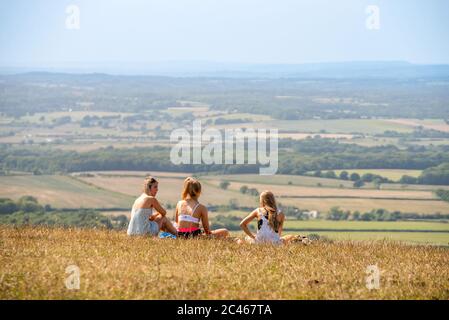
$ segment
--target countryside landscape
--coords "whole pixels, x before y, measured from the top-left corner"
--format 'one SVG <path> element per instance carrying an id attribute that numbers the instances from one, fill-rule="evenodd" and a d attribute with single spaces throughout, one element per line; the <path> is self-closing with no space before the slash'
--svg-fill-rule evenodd
<path id="1" fill-rule="evenodd" d="M 449 83 L 430 78 L 424 82 L 407 78 L 402 81 L 370 79 L 360 88 L 360 79 L 331 80 L 318 78 L 308 84 L 295 78 L 279 79 L 230 79 L 110 76 L 97 74 L 85 75 L 30 73 L 0 76 L 1 87 L 0 152 L 1 159 L 0 216 L 2 240 L 2 268 L 1 297 L 5 299 L 72 298 L 170 298 L 182 299 L 196 292 L 199 298 L 222 299 L 352 299 L 356 298 L 379 299 L 445 299 L 449 298 L 447 270 L 449 235 L 449 129 L 447 107 Z M 282 267 L 305 275 L 292 282 L 284 274 L 273 271 L 270 286 L 278 289 L 256 290 L 257 284 L 243 293 L 234 282 L 245 282 L 243 278 L 231 280 L 228 273 L 209 273 L 196 282 L 194 273 L 187 277 L 184 288 L 173 297 L 170 288 L 177 285 L 177 272 L 191 268 L 187 260 L 170 265 L 170 248 L 186 246 L 185 250 L 196 250 L 197 242 L 180 244 L 161 239 L 133 240 L 125 238 L 134 199 L 142 192 L 142 181 L 148 174 L 159 180 L 158 199 L 168 211 L 169 218 L 174 219 L 174 208 L 180 196 L 184 179 L 189 175 L 198 178 L 204 187 L 201 200 L 208 208 L 212 228 L 227 228 L 233 237 L 244 238 L 239 225 L 241 219 L 258 206 L 258 194 L 265 190 L 273 191 L 286 218 L 284 233 L 306 236 L 313 241 L 310 246 L 294 245 L 286 252 L 268 249 L 286 264 Z M 270 176 L 259 175 L 259 166 L 251 164 L 187 164 L 175 165 L 170 162 L 170 132 L 178 127 L 191 131 L 193 120 L 200 120 L 204 130 L 275 128 L 279 131 L 279 162 L 277 174 Z M 118 255 L 115 264 L 139 269 L 141 261 L 167 267 L 157 277 L 166 282 L 158 292 L 145 289 L 152 276 L 144 279 L 114 275 L 124 282 L 97 284 L 102 280 L 80 252 L 96 251 L 106 275 L 111 276 L 116 272 L 108 267 L 110 254 Z M 233 242 L 206 242 L 204 251 L 219 254 L 205 263 L 221 268 L 226 260 L 225 252 L 232 252 L 228 267 L 247 264 L 251 252 L 258 257 L 256 249 L 244 251 Z M 87 279 L 79 292 L 66 291 L 61 285 L 63 263 L 81 265 Z M 366 265 L 379 264 L 384 273 L 383 290 L 372 292 L 363 287 Z M 128 252 L 136 254 L 135 245 L 163 248 L 159 254 L 137 258 L 119 256 L 125 242 Z M 310 264 L 291 269 L 292 261 L 308 261 L 312 254 L 323 269 L 313 274 Z M 351 261 L 335 256 L 328 261 L 325 254 L 336 255 L 365 253 Z M 326 274 L 324 269 L 347 266 L 348 274 Z M 61 253 L 63 260 L 49 260 L 48 251 Z M 36 271 L 24 271 L 41 256 Z M 48 278 L 48 268 L 61 271 Z M 109 251 L 97 238 L 112 245 Z M 271 271 L 274 266 L 268 261 L 264 268 Z M 32 285 L 26 279 L 30 277 L 39 280 Z M 424 104 L 417 94 L 429 97 Z M 71 247 L 74 242 L 85 243 L 80 247 Z M 380 99 L 377 91 L 387 91 Z"/>
<path id="2" fill-rule="evenodd" d="M 15 0 L 0 5 L 0 300 L 186 300 L 185 307 L 200 300 L 439 300 L 449 300 L 449 84 L 448 5 L 446 1 L 353 1 L 283 1 L 257 0 L 199 1 L 193 0 L 147 1 L 73 0 L 60 2 Z M 186 183 L 189 207 L 198 199 L 203 206 L 193 218 L 176 209 Z M 261 206 L 267 210 L 266 221 L 259 210 Z M 167 221 L 178 222 L 176 230 Z"/>
<path id="3" fill-rule="evenodd" d="M 27 196 L 52 212 L 75 212 L 81 209 L 106 217 L 118 228 L 126 226 L 133 200 L 141 193 L 141 184 L 146 175 L 156 176 L 160 183 L 159 199 L 167 208 L 172 210 L 179 199 L 183 180 L 188 176 L 196 176 L 204 185 L 202 200 L 210 209 L 212 225 L 228 228 L 237 235 L 241 232 L 237 223 L 257 205 L 259 192 L 272 189 L 287 216 L 286 231 L 295 234 L 312 234 L 332 239 L 363 240 L 387 239 L 444 246 L 449 245 L 449 210 L 448 193 L 449 131 L 445 85 L 407 80 L 404 85 L 416 94 L 438 93 L 425 107 L 408 95 L 401 96 L 391 108 L 372 108 L 372 104 L 388 104 L 388 95 L 379 102 L 375 92 L 386 88 L 374 78 L 363 89 L 354 83 L 357 100 L 333 88 L 340 81 L 317 80 L 306 90 L 302 82 L 295 79 L 196 79 L 141 77 L 114 77 L 103 75 L 35 74 L 2 76 L 3 100 L 1 123 L 2 174 L 0 196 L 13 202 Z M 204 129 L 213 128 L 223 131 L 228 128 L 277 128 L 279 132 L 279 166 L 277 174 L 269 177 L 259 175 L 257 165 L 174 165 L 169 162 L 170 132 L 179 126 L 191 131 L 192 120 L 201 120 Z M 26 215 L 19 209 L 12 215 L 2 215 L 2 219 L 20 224 Z M 274 92 L 269 101 L 275 108 L 264 110 L 267 92 Z M 153 87 L 166 95 L 152 99 Z M 348 82 L 360 83 L 349 76 L 340 86 L 349 87 Z M 22 93 L 21 98 L 34 102 L 29 104 L 17 100 L 19 89 Z M 237 95 L 242 101 L 225 108 Z M 390 85 L 397 80 L 388 80 L 391 94 L 399 94 Z M 414 118 L 398 118 L 408 110 Z M 247 108 L 248 99 L 260 108 Z M 265 87 L 257 90 L 261 81 Z M 229 91 L 224 98 L 220 92 Z M 290 120 L 283 120 L 291 112 Z M 178 83 L 173 90 L 171 82 Z"/>

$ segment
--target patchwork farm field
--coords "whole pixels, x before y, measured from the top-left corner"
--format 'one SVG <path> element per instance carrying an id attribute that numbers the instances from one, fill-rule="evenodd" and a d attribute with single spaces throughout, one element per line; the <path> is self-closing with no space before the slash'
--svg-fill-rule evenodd
<path id="1" fill-rule="evenodd" d="M 139 177 L 115 176 L 101 176 L 77 178 L 80 180 L 91 185 L 100 187 L 107 190 L 112 190 L 135 197 L 141 194 L 142 190 L 142 185 L 144 176 Z M 256 205 L 256 199 L 248 195 L 243 195 L 237 191 L 220 189 L 219 187 L 204 181 L 201 200 L 204 204 L 211 205 L 217 205 L 228 204 L 230 199 L 236 199 L 242 205 L 246 204 L 251 205 Z M 184 179 L 188 176 L 178 176 L 174 177 L 160 176 L 155 175 L 159 182 L 159 186 L 158 199 L 164 203 L 176 204 L 180 200 Z"/>
<path id="2" fill-rule="evenodd" d="M 427 214 L 442 213 L 449 213 L 449 203 L 438 199 L 433 192 L 436 188 L 425 190 L 415 190 L 411 188 L 383 189 L 354 189 L 350 187 L 352 182 L 330 179 L 296 176 L 271 176 L 268 184 L 265 177 L 257 175 L 226 175 L 224 176 L 200 176 L 203 188 L 202 202 L 209 206 L 229 204 L 230 200 L 236 201 L 241 206 L 251 207 L 257 205 L 257 197 L 241 193 L 240 188 L 245 185 L 251 188 L 255 188 L 260 192 L 267 189 L 272 190 L 283 205 L 291 205 L 303 209 L 325 212 L 336 206 L 346 210 L 366 212 L 373 209 L 386 208 L 391 211 L 411 212 Z M 8 197 L 16 200 L 22 195 L 35 194 L 41 203 L 49 204 L 57 208 L 72 208 L 76 207 L 101 208 L 127 208 L 131 206 L 133 199 L 141 193 L 142 183 L 146 173 L 142 172 L 119 172 L 114 171 L 89 173 L 94 176 L 6 176 L 0 177 L 1 186 L 0 191 L 0 197 Z M 153 172 L 160 182 L 158 197 L 162 203 L 175 205 L 180 198 L 183 182 L 188 173 Z M 229 186 L 225 191 L 218 186 L 222 180 L 231 182 Z M 337 186 L 342 183 L 346 183 L 347 187 L 343 188 Z M 321 183 L 322 187 L 317 187 L 317 183 Z"/>
<path id="3" fill-rule="evenodd" d="M 55 175 L 48 176 L 44 175 L 41 176 L 4 176 L 0 177 L 0 198 L 9 198 L 16 200 L 22 196 L 27 195 L 32 195 L 37 198 L 40 203 L 45 204 L 49 204 L 53 207 L 58 208 L 114 208 L 118 207 L 122 208 L 127 207 L 132 203 L 133 198 L 125 194 L 109 190 L 102 189 L 96 186 L 86 184 L 69 176 Z"/>

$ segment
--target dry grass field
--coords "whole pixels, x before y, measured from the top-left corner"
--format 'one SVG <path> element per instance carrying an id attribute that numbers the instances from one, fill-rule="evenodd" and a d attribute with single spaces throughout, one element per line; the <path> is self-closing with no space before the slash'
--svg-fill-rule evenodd
<path id="1" fill-rule="evenodd" d="M 346 210 L 366 212 L 375 209 L 384 208 L 390 211 L 415 212 L 426 214 L 443 213 L 449 213 L 449 203 L 439 200 L 431 190 L 416 190 L 398 189 L 394 190 L 384 189 L 379 190 L 375 189 L 362 189 L 327 187 L 322 187 L 312 186 L 312 181 L 327 181 L 332 179 L 324 179 L 309 177 L 292 177 L 291 182 L 303 185 L 294 185 L 282 184 L 283 180 L 288 178 L 286 177 L 281 178 L 277 177 L 270 178 L 270 182 L 261 183 L 263 177 L 246 175 L 237 175 L 234 177 L 226 175 L 225 179 L 229 178 L 231 183 L 227 191 L 232 191 L 239 192 L 240 187 L 245 185 L 251 188 L 255 188 L 260 192 L 264 190 L 271 190 L 284 205 L 291 205 L 299 208 L 311 210 L 317 210 L 321 212 L 326 212 L 336 206 Z M 218 188 L 219 184 L 221 180 L 215 180 L 211 177 L 203 177 L 210 183 Z M 244 182 L 246 177 L 248 182 Z"/>
<path id="2" fill-rule="evenodd" d="M 143 181 L 145 175 L 139 176 L 97 175 L 94 177 L 83 177 L 79 179 L 87 183 L 109 190 L 118 192 L 132 196 L 137 196 L 141 194 Z M 200 199 L 202 203 L 209 205 L 215 205 L 228 204 L 230 199 L 237 199 L 241 205 L 252 205 L 256 203 L 255 198 L 248 195 L 244 195 L 237 191 L 229 190 L 223 190 L 206 180 L 201 180 L 203 185 L 202 194 Z M 157 196 L 160 201 L 164 203 L 169 203 L 176 204 L 180 199 L 184 180 L 188 175 L 181 175 L 177 174 L 172 177 L 165 175 L 158 175 L 153 173 L 159 182 L 159 191 Z"/>
<path id="3" fill-rule="evenodd" d="M 22 196 L 27 195 L 34 195 L 42 205 L 49 204 L 56 208 L 114 208 L 119 207 L 121 208 L 128 207 L 132 204 L 133 198 L 125 194 L 119 193 L 112 190 L 106 190 L 82 182 L 69 176 L 59 175 L 44 175 L 38 176 L 23 175 L 19 176 L 0 176 L 0 197 L 16 200 Z"/>
<path id="4" fill-rule="evenodd" d="M 282 204 L 295 206 L 302 209 L 315 210 L 326 212 L 334 206 L 353 211 L 358 210 L 362 212 L 383 208 L 391 211 L 412 212 L 426 214 L 440 213 L 445 214 L 449 213 L 449 203 L 439 200 L 433 192 L 438 187 L 432 186 L 419 186 L 419 188 L 391 184 L 379 190 L 366 188 L 356 189 L 351 188 L 351 182 L 332 179 L 298 176 L 272 176 L 268 182 L 265 177 L 257 175 L 228 175 L 224 176 L 201 176 L 200 180 L 203 185 L 203 193 L 201 197 L 201 202 L 207 205 L 227 205 L 231 199 L 235 199 L 240 206 L 252 206 L 257 204 L 257 197 L 240 193 L 239 188 L 244 185 L 250 188 L 255 188 L 260 192 L 268 189 L 273 191 Z M 48 176 L 6 176 L 0 177 L 0 197 L 17 199 L 24 195 L 35 195 L 41 204 L 49 204 L 57 208 L 77 208 L 81 207 L 90 208 L 127 208 L 131 206 L 134 198 L 141 193 L 143 180 L 147 173 L 143 172 L 123 171 L 105 171 L 101 172 L 93 172 L 94 177 L 76 177 L 52 175 Z M 151 172 L 160 182 L 158 198 L 162 203 L 175 204 L 180 198 L 183 182 L 188 173 Z M 220 189 L 219 184 L 223 180 L 232 182 L 227 190 Z M 321 183 L 323 187 L 317 187 L 317 183 Z M 344 188 L 339 188 L 340 181 Z"/>
<path id="5" fill-rule="evenodd" d="M 272 186 L 268 183 L 262 184 L 250 183 L 251 187 L 261 191 L 265 189 L 269 189 L 277 195 L 292 197 L 308 197 L 312 196 L 317 197 L 343 197 L 372 198 L 401 199 L 414 199 L 418 200 L 423 199 L 438 199 L 432 192 L 428 191 L 391 190 L 359 189 L 354 189 L 348 190 L 344 188 L 327 188 L 284 185 L 285 186 L 277 185 Z M 229 189 L 238 191 L 243 185 L 248 185 L 247 183 L 239 182 L 232 182 Z M 218 186 L 220 181 L 212 181 Z"/>
<path id="6" fill-rule="evenodd" d="M 95 230 L 36 228 L 27 227 L 19 228 L 0 226 L 0 299 L 262 299 L 449 299 L 449 252 L 447 248 L 424 246 L 411 246 L 387 241 L 369 242 L 315 242 L 308 246 L 298 244 L 278 247 L 267 245 L 256 246 L 240 245 L 229 241 L 207 240 L 166 240 L 142 237 L 130 238 L 124 232 Z M 379 288 L 370 290 L 366 287 L 367 267 L 375 264 L 380 270 Z M 72 264 L 79 268 L 80 289 L 70 290 L 66 287 L 66 279 L 74 274 L 66 273 L 66 268 Z"/>

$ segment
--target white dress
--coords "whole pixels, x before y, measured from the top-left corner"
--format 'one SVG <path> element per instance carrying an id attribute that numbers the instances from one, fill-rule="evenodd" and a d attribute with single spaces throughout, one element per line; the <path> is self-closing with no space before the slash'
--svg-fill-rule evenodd
<path id="1" fill-rule="evenodd" d="M 148 208 L 140 208 L 135 210 L 132 210 L 131 217 L 128 227 L 127 234 L 130 235 L 146 235 L 157 236 L 159 232 L 159 227 L 157 223 L 149 220 L 152 214 L 152 209 Z"/>
<path id="2" fill-rule="evenodd" d="M 258 215 L 260 220 L 262 220 L 262 224 L 255 237 L 255 239 L 253 239 L 247 236 L 246 240 L 251 243 L 265 243 L 278 244 L 282 244 L 282 241 L 278 233 L 275 232 L 269 224 L 269 222 L 267 218 L 260 211 L 260 207 L 258 210 Z"/>

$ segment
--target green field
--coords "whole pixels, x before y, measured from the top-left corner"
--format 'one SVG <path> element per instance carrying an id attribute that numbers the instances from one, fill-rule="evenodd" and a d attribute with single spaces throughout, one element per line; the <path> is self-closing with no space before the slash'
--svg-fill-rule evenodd
<path id="1" fill-rule="evenodd" d="M 386 222 L 382 221 L 339 221 L 317 220 L 302 221 L 296 220 L 287 220 L 285 224 L 285 234 L 315 234 L 322 235 L 334 240 L 380 240 L 384 239 L 414 243 L 424 243 L 438 245 L 449 245 L 449 221 L 441 222 L 403 221 Z"/>
<path id="2" fill-rule="evenodd" d="M 382 240 L 403 242 L 413 244 L 425 244 L 441 246 L 449 246 L 449 233 L 440 233 L 414 232 L 410 233 L 406 232 L 378 232 L 374 233 L 364 232 L 350 232 L 346 233 L 338 232 L 312 232 L 320 235 L 325 236 L 331 239 L 345 241 L 349 240 L 360 241 L 375 241 Z M 291 234 L 295 234 L 295 232 L 288 232 Z M 303 235 L 303 232 L 299 233 Z"/>
<path id="3" fill-rule="evenodd" d="M 318 229 L 328 229 L 343 230 L 347 229 L 360 230 L 414 230 L 437 231 L 442 231 L 449 232 L 449 224 L 448 222 L 408 221 L 395 221 L 391 222 L 387 221 L 340 221 L 318 220 L 308 220 L 304 221 L 296 220 L 287 220 L 285 224 L 285 228 L 292 229 L 305 229 L 309 230 Z"/>

